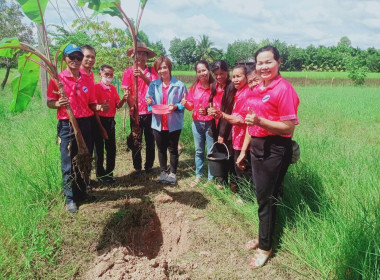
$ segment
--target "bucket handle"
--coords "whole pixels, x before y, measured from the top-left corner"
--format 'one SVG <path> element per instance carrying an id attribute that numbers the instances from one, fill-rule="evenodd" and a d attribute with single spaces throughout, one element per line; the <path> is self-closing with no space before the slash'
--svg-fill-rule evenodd
<path id="1" fill-rule="evenodd" d="M 213 151 L 214 145 L 218 143 L 218 145 L 219 144 L 223 144 L 225 147 L 227 152 L 228 158 L 229 160 L 230 156 L 228 148 L 225 143 L 219 143 L 217 141 L 214 143 L 213 144 L 209 152 L 209 154 Z"/>

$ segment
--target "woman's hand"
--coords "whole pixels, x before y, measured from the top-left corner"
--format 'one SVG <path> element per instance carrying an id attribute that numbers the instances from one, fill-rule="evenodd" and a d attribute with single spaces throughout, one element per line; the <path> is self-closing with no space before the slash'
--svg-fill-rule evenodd
<path id="1" fill-rule="evenodd" d="M 171 104 L 169 104 L 169 113 L 171 113 L 176 110 L 177 110 L 178 106 L 177 108 L 177 105 Z"/>
<path id="2" fill-rule="evenodd" d="M 245 152 L 242 152 L 242 150 L 238 158 L 237 159 L 236 164 L 239 169 L 244 170 L 246 167 L 244 163 L 245 155 L 246 157 Z"/>
<path id="3" fill-rule="evenodd" d="M 147 99 L 146 97 L 146 102 L 148 106 L 151 106 L 153 104 L 153 100 L 151 96 L 150 95 Z"/>
<path id="4" fill-rule="evenodd" d="M 180 103 L 181 105 L 185 106 L 187 102 L 186 95 L 187 94 L 185 94 Z"/>
<path id="5" fill-rule="evenodd" d="M 248 110 L 250 113 L 246 115 L 245 120 L 245 122 L 248 126 L 259 125 L 260 121 L 260 119 L 258 115 L 253 111 L 249 109 Z"/>
<path id="6" fill-rule="evenodd" d="M 218 140 L 216 141 L 220 144 L 223 144 L 224 142 L 224 138 L 222 136 L 218 136 Z"/>
<path id="7" fill-rule="evenodd" d="M 198 109 L 199 114 L 202 116 L 206 116 L 207 114 L 207 112 L 205 108 L 201 107 Z"/>

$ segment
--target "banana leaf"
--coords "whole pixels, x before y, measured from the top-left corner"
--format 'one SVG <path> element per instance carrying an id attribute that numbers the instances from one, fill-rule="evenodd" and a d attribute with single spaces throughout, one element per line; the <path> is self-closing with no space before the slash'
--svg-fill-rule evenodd
<path id="1" fill-rule="evenodd" d="M 11 82 L 13 94 L 13 101 L 9 107 L 9 111 L 13 113 L 18 112 L 20 113 L 24 111 L 34 94 L 39 78 L 40 70 L 40 66 L 34 62 L 27 60 L 31 58 L 36 61 L 40 61 L 39 57 L 33 54 L 29 53 L 30 54 L 25 54 L 19 57 L 18 62 L 18 74 Z"/>
<path id="2" fill-rule="evenodd" d="M 15 49 L 7 48 L 5 47 L 21 46 L 19 40 L 15 37 L 11 37 L 13 38 L 3 38 L 0 42 L 0 57 L 2 57 L 13 58 L 15 54 L 19 51 L 19 49 Z"/>
<path id="3" fill-rule="evenodd" d="M 16 0 L 21 6 L 22 9 L 26 16 L 31 20 L 36 23 L 41 24 L 42 20 L 40 12 L 38 3 L 40 4 L 42 15 L 44 15 L 46 8 L 47 5 L 49 0 Z"/>
<path id="4" fill-rule="evenodd" d="M 107 14 L 112 16 L 116 16 L 122 19 L 122 15 L 118 9 L 116 8 L 115 3 L 120 4 L 120 0 L 78 0 L 78 6 L 83 7 L 87 2 L 88 4 L 88 8 L 94 10 L 94 14 L 91 16 L 93 17 L 97 16 L 99 14 Z"/>

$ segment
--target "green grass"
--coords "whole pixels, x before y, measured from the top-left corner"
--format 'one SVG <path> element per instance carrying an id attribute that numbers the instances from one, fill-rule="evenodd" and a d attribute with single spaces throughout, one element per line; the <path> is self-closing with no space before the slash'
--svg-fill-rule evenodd
<path id="1" fill-rule="evenodd" d="M 283 266 L 292 268 L 308 278 L 321 279 L 380 279 L 380 202 L 380 183 L 378 163 L 380 156 L 380 108 L 379 88 L 370 87 L 363 88 L 349 87 L 297 87 L 301 102 L 299 109 L 300 124 L 296 129 L 295 138 L 301 146 L 301 160 L 296 164 L 291 166 L 286 177 L 284 198 L 279 203 L 277 230 L 277 252 L 279 256 L 285 255 Z M 63 201 L 61 190 L 60 155 L 56 143 L 56 126 L 55 111 L 42 106 L 40 98 L 35 98 L 25 113 L 11 116 L 7 111 L 11 93 L 8 86 L 0 95 L 0 126 L 1 132 L 0 187 L 0 279 L 28 279 L 43 278 L 47 271 L 54 269 L 56 258 L 61 248 L 60 219 L 51 219 L 50 211 L 62 211 Z M 215 200 L 226 205 L 242 217 L 250 230 L 257 230 L 257 205 L 253 202 L 238 203 L 233 194 L 217 191 L 209 186 L 208 191 L 213 194 Z M 191 113 L 187 112 L 181 140 L 185 147 L 185 152 L 192 152 Z M 126 139 L 121 131 L 122 123 L 118 113 L 118 139 Z M 251 191 L 246 195 L 255 201 Z M 223 213 L 214 213 L 223 220 Z"/>
<path id="2" fill-rule="evenodd" d="M 324 72 L 302 71 L 304 72 L 299 71 L 295 72 L 289 71 L 281 71 L 281 75 L 284 77 L 299 78 L 322 79 L 330 79 L 334 78 L 345 79 L 349 79 L 348 76 L 348 72 Z M 195 71 L 174 71 L 172 72 L 174 76 L 194 76 L 196 75 Z M 380 73 L 368 73 L 366 78 L 376 79 L 380 79 Z"/>
<path id="3" fill-rule="evenodd" d="M 0 177 L 0 278 L 13 279 L 34 279 L 43 273 L 48 265 L 54 266 L 54 261 L 60 242 L 59 227 L 60 221 L 48 219 L 51 210 L 58 205 L 63 206 L 63 199 L 60 193 L 61 187 L 61 181 L 59 155 L 58 149 L 55 143 L 56 123 L 54 112 L 50 112 L 41 106 L 41 100 L 36 99 L 24 114 L 12 116 L 7 110 L 11 100 L 9 87 L 4 91 L 0 93 L 0 128 L 1 132 L 0 147 L 1 155 L 0 164 L 1 168 Z"/>

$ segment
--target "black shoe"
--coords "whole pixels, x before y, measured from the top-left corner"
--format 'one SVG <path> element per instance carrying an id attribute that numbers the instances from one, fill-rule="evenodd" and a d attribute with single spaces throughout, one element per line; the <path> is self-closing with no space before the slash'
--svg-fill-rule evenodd
<path id="1" fill-rule="evenodd" d="M 69 212 L 73 214 L 77 212 L 78 208 L 75 202 L 71 201 L 73 202 L 66 203 L 66 210 Z"/>

